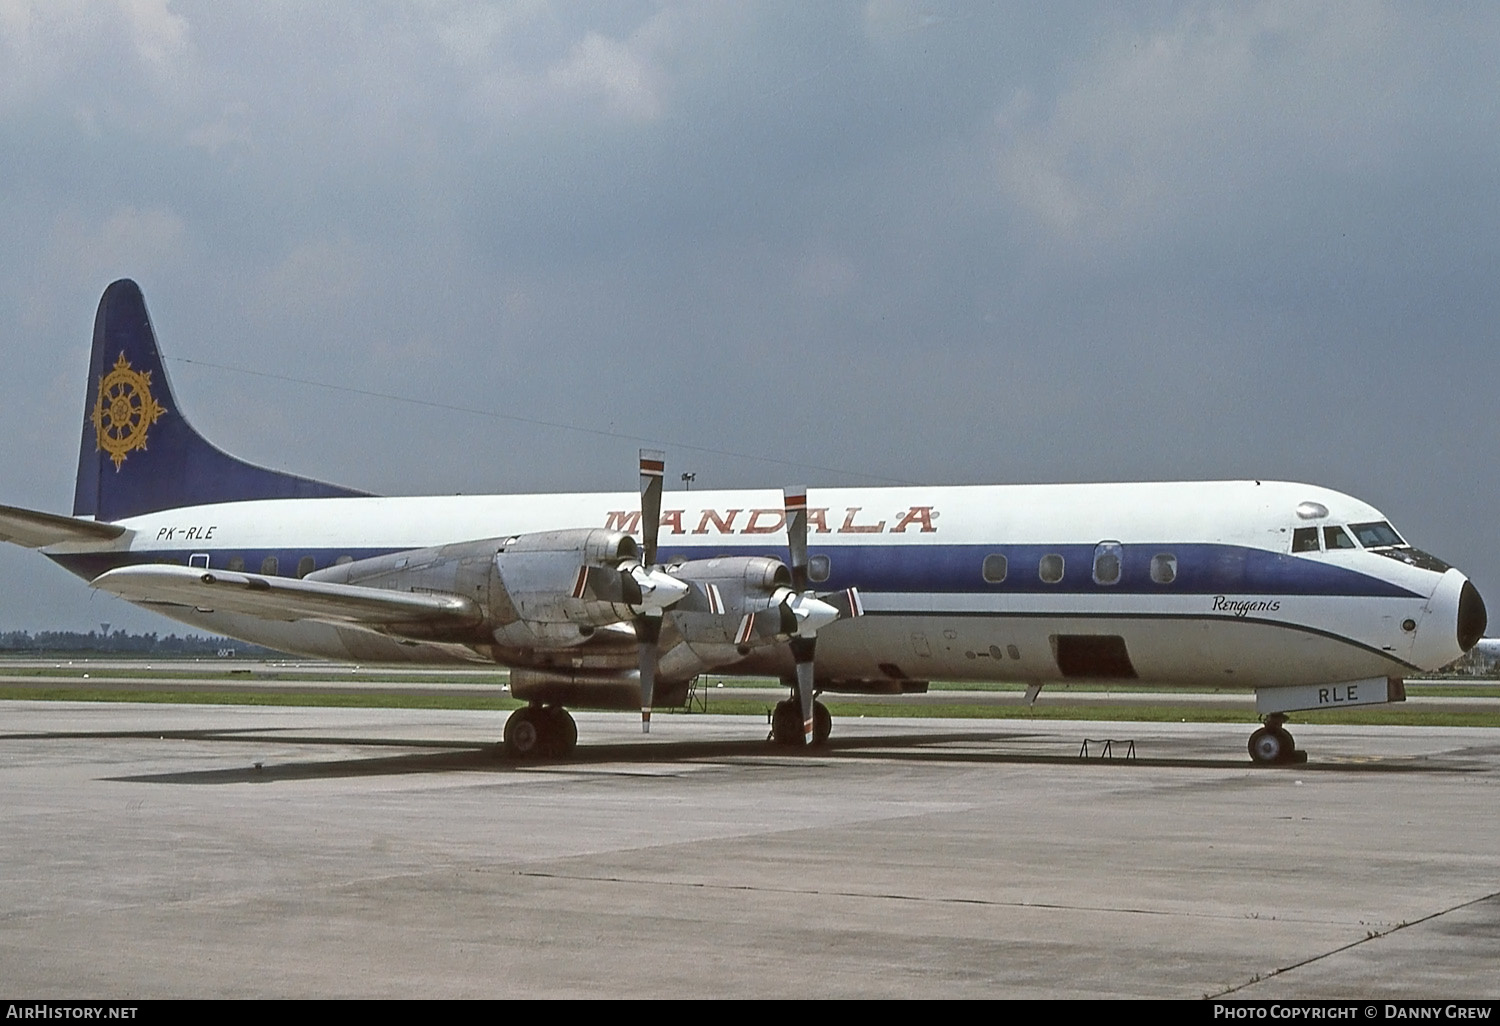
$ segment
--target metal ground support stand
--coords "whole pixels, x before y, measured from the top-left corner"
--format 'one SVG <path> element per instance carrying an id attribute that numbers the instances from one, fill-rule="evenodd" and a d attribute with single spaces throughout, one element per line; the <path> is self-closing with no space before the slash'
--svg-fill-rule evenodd
<path id="1" fill-rule="evenodd" d="M 1102 746 L 1098 758 L 1103 759 L 1112 759 L 1114 755 L 1114 746 L 1119 745 L 1125 746 L 1125 753 L 1123 758 L 1127 760 L 1134 760 L 1136 756 L 1135 747 L 1133 739 L 1091 739 L 1085 738 L 1082 743 L 1079 754 L 1080 759 L 1089 758 L 1089 745 Z"/>

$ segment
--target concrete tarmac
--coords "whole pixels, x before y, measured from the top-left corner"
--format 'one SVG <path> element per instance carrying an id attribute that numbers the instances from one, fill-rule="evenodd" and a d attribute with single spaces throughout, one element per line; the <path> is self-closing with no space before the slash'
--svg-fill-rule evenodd
<path id="1" fill-rule="evenodd" d="M 365 677 L 346 681 L 293 678 L 266 680 L 214 677 L 171 679 L 154 676 L 42 678 L 0 674 L 0 700 L 6 700 L 10 688 L 48 689 L 54 692 L 177 693 L 252 693 L 307 696 L 356 695 L 375 697 L 430 695 L 460 695 L 509 698 L 508 690 L 493 682 L 479 683 L 461 680 L 378 682 Z M 1044 690 L 1035 708 L 1044 711 L 1053 705 L 1117 707 L 1120 717 L 1129 717 L 1131 707 L 1170 705 L 1239 712 L 1252 719 L 1256 713 L 1254 692 L 1084 690 L 1076 687 Z M 1009 708 L 1025 718 L 1029 707 L 1023 692 L 938 688 L 922 695 L 867 695 L 827 694 L 820 697 L 838 716 L 844 705 L 906 707 L 959 706 Z M 1500 697 L 1479 694 L 1455 696 L 1412 696 L 1396 709 L 1400 712 L 1480 713 L 1492 715 L 1500 710 Z M 725 702 L 760 702 L 768 712 L 789 694 L 785 687 L 736 687 L 700 691 L 692 700 L 693 711 L 713 712 Z"/>
<path id="2" fill-rule="evenodd" d="M 631 714 L 579 714 L 580 751 L 569 763 L 516 765 L 493 758 L 502 716 L 488 712 L 0 702 L 0 993 L 18 998 L 325 997 L 833 997 L 1497 998 L 1500 990 L 1500 731 L 1461 728 L 1291 726 L 1308 764 L 1271 770 L 1248 764 L 1245 725 L 997 720 L 837 719 L 831 745 L 810 755 L 770 749 L 757 717 L 660 715 L 647 739 Z M 1078 758 L 1082 739 L 1115 739 L 1114 759 Z"/>

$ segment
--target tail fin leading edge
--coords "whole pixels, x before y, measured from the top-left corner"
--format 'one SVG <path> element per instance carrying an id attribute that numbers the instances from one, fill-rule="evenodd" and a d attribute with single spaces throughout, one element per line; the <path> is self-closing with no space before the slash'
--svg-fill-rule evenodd
<path id="1" fill-rule="evenodd" d="M 105 522 L 176 507 L 257 499 L 362 496 L 366 493 L 256 466 L 226 454 L 204 439 L 187 420 L 172 393 L 140 290 L 134 282 L 124 278 L 107 286 L 96 315 L 73 512 Z"/>

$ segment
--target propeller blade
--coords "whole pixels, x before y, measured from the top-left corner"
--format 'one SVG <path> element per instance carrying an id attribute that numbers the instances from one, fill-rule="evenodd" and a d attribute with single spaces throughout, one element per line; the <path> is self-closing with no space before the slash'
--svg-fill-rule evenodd
<path id="1" fill-rule="evenodd" d="M 572 598 L 611 602 L 623 602 L 628 596 L 622 578 L 621 572 L 597 566 L 580 566 L 572 593 Z"/>
<path id="2" fill-rule="evenodd" d="M 690 587 L 655 568 L 659 535 L 664 471 L 664 451 L 642 449 L 639 453 L 642 544 L 642 565 L 629 570 L 630 583 L 639 594 L 639 600 L 631 605 L 639 612 L 634 621 L 639 648 L 639 669 L 643 733 L 649 733 L 660 637 L 663 621 L 662 610 L 688 594 Z"/>
<path id="3" fill-rule="evenodd" d="M 808 592 L 808 527 L 806 487 L 784 488 L 784 504 L 793 594 L 782 604 L 794 629 L 789 643 L 796 665 L 796 690 L 803 722 L 804 745 L 814 744 L 814 697 L 816 632 L 839 617 L 838 611 Z"/>
<path id="4" fill-rule="evenodd" d="M 758 639 L 770 640 L 794 636 L 798 628 L 798 620 L 785 600 L 771 607 L 746 614 L 740 622 L 735 641 L 741 645 L 749 644 Z"/>
<path id="5" fill-rule="evenodd" d="M 790 644 L 796 664 L 796 677 L 798 698 L 803 721 L 804 735 L 804 744 L 809 746 L 814 743 L 814 667 L 815 637 L 794 637 Z"/>
<path id="6" fill-rule="evenodd" d="M 789 567 L 791 573 L 793 590 L 799 593 L 806 590 L 808 581 L 807 575 L 808 565 L 807 540 L 808 530 L 806 488 L 788 488 L 783 490 L 786 527 L 791 560 Z"/>
<path id="7" fill-rule="evenodd" d="M 819 596 L 818 597 L 837 611 L 840 618 L 852 618 L 864 615 L 864 610 L 861 598 L 856 588 L 850 588 L 843 591 Z"/>
<path id="8" fill-rule="evenodd" d="M 664 451 L 641 449 L 640 457 L 641 525 L 643 541 L 642 563 L 649 568 L 655 564 L 660 525 L 664 470 Z"/>
<path id="9" fill-rule="evenodd" d="M 643 734 L 649 734 L 658 654 L 658 646 L 662 625 L 661 615 L 651 616 L 637 617 L 635 625 L 639 648 L 639 673 L 641 693 L 641 711 Z"/>

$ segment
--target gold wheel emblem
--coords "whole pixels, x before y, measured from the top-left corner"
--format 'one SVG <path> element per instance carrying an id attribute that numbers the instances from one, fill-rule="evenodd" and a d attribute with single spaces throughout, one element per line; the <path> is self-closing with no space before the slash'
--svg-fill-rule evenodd
<path id="1" fill-rule="evenodd" d="M 118 472 L 128 453 L 137 449 L 146 450 L 147 431 L 167 410 L 155 401 L 150 392 L 150 372 L 138 372 L 132 369 L 121 352 L 111 371 L 102 377 L 91 418 L 96 431 L 97 449 L 108 452 Z"/>

